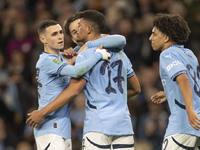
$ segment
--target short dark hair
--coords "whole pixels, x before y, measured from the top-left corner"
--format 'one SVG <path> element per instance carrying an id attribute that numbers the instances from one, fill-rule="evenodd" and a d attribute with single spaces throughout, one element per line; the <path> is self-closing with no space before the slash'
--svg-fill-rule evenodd
<path id="1" fill-rule="evenodd" d="M 64 31 L 65 32 L 67 36 L 72 37 L 71 34 L 70 30 L 69 29 L 70 24 L 74 21 L 80 18 L 79 17 L 77 14 L 74 15 L 65 20 L 63 25 Z"/>
<path id="2" fill-rule="evenodd" d="M 176 42 L 177 44 L 181 44 L 187 42 L 188 40 L 188 38 L 191 32 L 190 28 L 189 28 L 187 23 L 180 15 L 176 14 L 157 14 L 154 21 L 153 22 L 154 27 L 155 27 L 160 31 L 168 36 L 172 42 Z"/>
<path id="3" fill-rule="evenodd" d="M 45 32 L 45 31 L 47 27 L 59 24 L 57 21 L 53 20 L 46 20 L 42 22 L 41 22 L 39 26 L 38 27 L 38 33 L 39 35 Z"/>
<path id="4" fill-rule="evenodd" d="M 66 34 L 67 35 L 71 37 L 71 34 L 69 28 L 70 24 L 74 21 L 78 19 L 83 18 L 85 20 L 93 23 L 92 25 L 97 33 L 99 34 L 102 33 L 105 27 L 105 19 L 103 14 L 95 10 L 84 10 L 86 11 L 78 12 L 74 15 L 70 17 L 66 20 L 65 21 L 63 26 L 64 28 L 64 30 Z"/>

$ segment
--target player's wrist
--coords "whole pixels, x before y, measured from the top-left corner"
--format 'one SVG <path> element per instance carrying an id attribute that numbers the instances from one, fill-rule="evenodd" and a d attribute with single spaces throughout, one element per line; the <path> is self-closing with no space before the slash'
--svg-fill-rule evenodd
<path id="1" fill-rule="evenodd" d="M 111 55 L 106 49 L 103 49 L 97 48 L 95 52 L 98 53 L 96 52 L 101 53 L 102 57 L 102 60 L 106 60 L 110 59 Z"/>
<path id="2" fill-rule="evenodd" d="M 103 57 L 102 53 L 98 52 L 95 52 L 94 55 L 98 60 L 99 58 L 99 60 L 103 58 Z"/>
<path id="3" fill-rule="evenodd" d="M 193 111 L 194 110 L 192 106 L 186 106 L 186 111 L 189 112 Z"/>
<path id="4" fill-rule="evenodd" d="M 48 113 L 47 112 L 43 107 L 40 111 L 39 109 L 41 116 L 45 117 Z"/>

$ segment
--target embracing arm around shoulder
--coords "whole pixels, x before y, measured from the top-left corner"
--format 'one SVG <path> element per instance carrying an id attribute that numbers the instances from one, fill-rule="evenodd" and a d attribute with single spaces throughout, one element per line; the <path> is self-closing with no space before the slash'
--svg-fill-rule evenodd
<path id="1" fill-rule="evenodd" d="M 82 78 L 78 78 L 78 79 L 73 78 L 70 83 L 69 87 L 66 89 L 59 95 L 50 103 L 48 105 L 41 109 L 43 115 L 46 115 L 54 111 L 63 106 L 69 102 L 80 93 L 86 83 L 86 80 Z"/>
<path id="2" fill-rule="evenodd" d="M 38 127 L 39 124 L 43 121 L 45 116 L 50 113 L 54 111 L 63 106 L 69 102 L 80 93 L 86 83 L 86 80 L 82 78 L 78 78 L 80 79 L 72 79 L 68 88 L 66 89 L 59 95 L 50 103 L 41 109 L 40 110 L 36 110 L 28 114 L 29 117 L 26 122 L 27 123 L 31 126 L 34 127 Z"/>
<path id="3" fill-rule="evenodd" d="M 136 95 L 137 94 L 141 93 L 141 89 L 140 84 L 136 75 L 131 76 L 133 77 L 128 78 L 128 87 L 127 91 L 128 93 L 128 97 L 131 97 Z"/>
<path id="4" fill-rule="evenodd" d="M 192 90 L 191 86 L 190 81 L 186 74 L 180 74 L 180 75 L 176 77 L 176 81 L 178 84 L 182 95 L 184 100 L 186 109 L 188 116 L 189 122 L 194 129 L 199 130 L 200 128 L 200 122 L 199 122 L 200 120 L 197 115 L 193 108 L 193 97 Z"/>
<path id="5" fill-rule="evenodd" d="M 60 65 L 59 71 L 58 71 L 60 75 L 64 76 L 64 75 L 76 78 L 79 78 L 80 77 L 91 69 L 95 64 L 101 60 L 106 60 L 108 61 L 111 56 L 111 55 L 106 49 L 102 49 L 102 46 L 104 45 L 100 45 L 96 50 L 92 57 L 88 58 L 88 59 L 80 63 L 73 65 L 75 66 L 64 64 L 61 66 Z"/>
<path id="6" fill-rule="evenodd" d="M 117 52 L 121 50 L 125 47 L 126 43 L 126 38 L 124 36 L 120 35 L 116 35 L 118 34 L 114 35 L 111 35 L 105 36 L 96 40 L 92 41 L 90 41 L 86 42 L 87 47 L 89 48 L 94 47 L 98 47 L 102 44 L 103 44 L 103 48 L 110 48 L 111 51 L 113 51 Z"/>
<path id="7" fill-rule="evenodd" d="M 59 74 L 62 75 L 70 76 L 75 78 L 79 78 L 80 77 L 91 69 L 98 61 L 102 59 L 102 54 L 98 53 L 94 53 L 93 57 L 90 57 L 90 58 L 86 60 L 81 63 L 74 65 L 65 65 L 64 67 L 64 64 L 62 69 L 61 69 Z"/>

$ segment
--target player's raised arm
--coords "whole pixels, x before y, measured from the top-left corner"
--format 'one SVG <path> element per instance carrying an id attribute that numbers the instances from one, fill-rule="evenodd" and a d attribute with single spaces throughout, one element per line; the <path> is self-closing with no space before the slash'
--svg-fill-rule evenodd
<path id="1" fill-rule="evenodd" d="M 107 60 L 111 57 L 110 53 L 105 50 L 106 49 L 101 49 L 102 47 L 104 45 L 101 45 L 93 55 L 94 56 L 90 58 L 81 63 L 77 64 L 73 66 L 64 64 L 62 65 L 60 71 L 58 73 L 61 75 L 65 75 L 77 78 L 80 77 L 92 68 L 99 60 L 104 59 L 102 60 Z M 101 50 L 99 51 L 100 48 Z"/>
<path id="2" fill-rule="evenodd" d="M 96 40 L 92 41 L 90 41 L 86 42 L 86 46 L 89 48 L 94 47 L 98 47 L 102 44 L 103 44 L 103 48 L 110 48 L 111 51 L 115 51 L 117 52 L 121 50 L 125 47 L 126 43 L 126 38 L 124 36 L 120 35 L 116 35 L 118 34 L 114 35 L 111 35 L 105 36 Z"/>

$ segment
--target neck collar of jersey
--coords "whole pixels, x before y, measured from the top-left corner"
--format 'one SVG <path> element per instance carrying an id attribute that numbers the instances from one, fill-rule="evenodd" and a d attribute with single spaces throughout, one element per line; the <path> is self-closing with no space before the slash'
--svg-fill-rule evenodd
<path id="1" fill-rule="evenodd" d="M 184 48 L 184 45 L 173 44 L 168 47 L 173 47 Z"/>
<path id="2" fill-rule="evenodd" d="M 61 54 L 60 55 L 61 57 L 58 56 L 53 54 L 49 54 L 48 52 L 42 52 L 44 53 L 57 58 L 63 60 L 63 58 Z"/>

